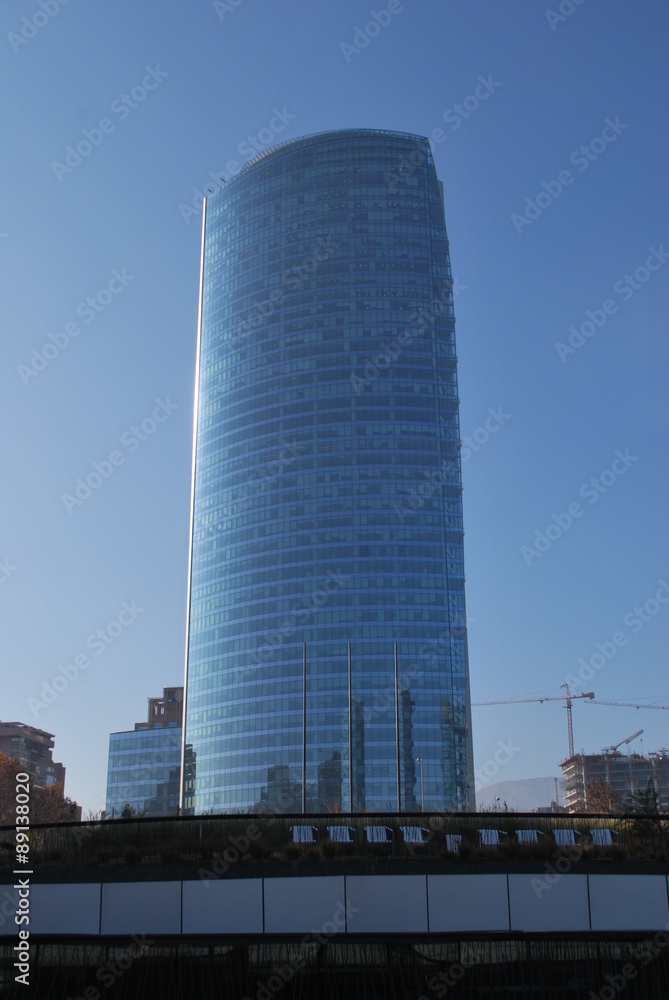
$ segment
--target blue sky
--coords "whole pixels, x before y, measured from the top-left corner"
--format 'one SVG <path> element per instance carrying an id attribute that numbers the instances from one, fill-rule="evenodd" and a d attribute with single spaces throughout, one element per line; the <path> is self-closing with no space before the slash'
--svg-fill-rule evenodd
<path id="1" fill-rule="evenodd" d="M 604 700 L 668 700 L 665 661 L 669 629 L 669 585 L 666 517 L 669 356 L 666 327 L 669 280 L 665 122 L 667 9 L 657 0 L 633 5 L 617 0 L 546 4 L 413 0 L 374 5 L 348 0 L 337 3 L 156 3 L 5 0 L 0 9 L 0 71 L 5 94 L 0 222 L 0 285 L 3 300 L 2 435 L 3 469 L 0 599 L 4 657 L 1 719 L 26 721 L 56 734 L 56 758 L 67 766 L 66 792 L 94 811 L 104 804 L 108 735 L 144 718 L 146 699 L 183 680 L 190 480 L 200 229 L 191 207 L 209 176 L 256 149 L 307 133 L 343 127 L 379 127 L 434 135 L 433 152 L 443 186 L 456 289 L 462 435 L 476 445 L 463 465 L 471 681 L 473 701 L 557 693 L 568 675 Z M 553 774 L 566 751 L 565 711 L 558 703 L 474 708 L 475 762 L 481 768 L 509 738 L 517 748 L 498 780 Z M 576 746 L 593 752 L 644 727 L 644 751 L 668 745 L 669 712 L 575 705 Z M 100 485 L 77 505 L 62 499 L 99 465 Z M 581 684 L 579 663 L 598 653 L 598 642 L 610 656 Z M 40 708 L 44 684 L 61 675 L 56 699 Z M 485 432 L 489 409 L 505 415 L 496 433 Z M 542 554 L 530 552 L 550 524 Z"/>

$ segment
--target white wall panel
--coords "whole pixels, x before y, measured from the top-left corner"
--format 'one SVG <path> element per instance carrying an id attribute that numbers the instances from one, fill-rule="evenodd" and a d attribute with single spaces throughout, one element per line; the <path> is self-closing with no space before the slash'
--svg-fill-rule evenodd
<path id="1" fill-rule="evenodd" d="M 67 934 L 100 935 L 100 907 L 101 885 L 97 883 L 70 883 L 68 884 L 36 884 L 31 887 L 30 902 L 30 932 L 38 934 Z"/>
<path id="2" fill-rule="evenodd" d="M 240 933 L 261 934 L 263 927 L 262 879 L 199 879 L 183 882 L 183 934 L 209 933 L 234 934 Z"/>
<path id="3" fill-rule="evenodd" d="M 487 874 L 483 875 L 428 875 L 430 932 L 503 931 L 509 929 L 507 882 L 505 874 Z"/>
<path id="4" fill-rule="evenodd" d="M 665 928 L 669 920 L 669 908 L 667 900 L 667 884 L 666 877 L 661 875 L 589 875 L 589 881 L 591 924 L 593 930 L 657 930 Z"/>
<path id="5" fill-rule="evenodd" d="M 179 934 L 181 930 L 181 882 L 176 881 L 166 882 L 149 882 L 105 883 L 102 890 L 102 914 L 101 931 L 102 935 L 127 934 Z"/>
<path id="6" fill-rule="evenodd" d="M 18 903 L 18 896 L 17 891 L 13 889 L 12 885 L 7 885 L 3 884 L 0 888 L 0 936 L 10 936 L 17 937 L 19 928 L 15 922 L 15 914 Z"/>
<path id="7" fill-rule="evenodd" d="M 530 874 L 512 874 L 508 875 L 509 887 L 511 930 L 525 931 L 586 931 L 590 929 L 589 921 L 587 876 L 576 874 L 560 874 L 555 881 L 547 881 L 545 872 Z"/>
<path id="8" fill-rule="evenodd" d="M 316 931 L 326 936 L 344 932 L 345 927 L 344 904 L 344 876 L 306 877 L 268 878 L 264 879 L 265 909 L 265 933 L 305 933 Z"/>
<path id="9" fill-rule="evenodd" d="M 380 876 L 347 876 L 346 880 L 349 911 L 348 932 L 409 933 L 427 932 L 426 875 L 396 876 Z"/>
<path id="10" fill-rule="evenodd" d="M 667 879 L 665 875 L 565 874 L 551 884 L 543 872 L 510 875 L 505 874 L 300 876 L 273 878 L 197 880 L 183 882 L 183 934 L 259 934 L 265 933 L 307 934 L 314 931 L 329 937 L 343 932 L 354 933 L 426 933 L 444 933 L 511 931 L 526 932 L 649 931 L 669 928 Z M 182 882 L 153 882 L 31 884 L 30 909 L 30 933 L 76 935 L 179 934 L 182 930 Z M 0 886 L 0 937 L 18 937 L 14 917 L 18 901 L 12 884 Z"/>

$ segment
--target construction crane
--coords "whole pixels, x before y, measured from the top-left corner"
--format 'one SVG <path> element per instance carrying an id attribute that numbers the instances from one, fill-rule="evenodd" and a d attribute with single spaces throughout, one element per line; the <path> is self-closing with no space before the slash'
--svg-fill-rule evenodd
<path id="1" fill-rule="evenodd" d="M 593 700 L 595 697 L 594 692 L 588 692 L 577 694 L 571 694 L 568 686 L 566 683 L 560 686 L 566 689 L 566 698 L 563 696 L 553 696 L 529 698 L 512 699 L 472 703 L 472 707 L 484 706 L 488 705 L 511 704 L 537 702 L 542 703 L 546 701 L 566 701 L 568 732 L 569 756 L 574 756 L 574 746 L 572 712 L 572 701 L 578 699 L 586 699 Z"/>
<path id="2" fill-rule="evenodd" d="M 635 709 L 646 709 L 669 710 L 669 706 L 665 705 L 617 702 L 611 701 L 606 701 L 597 699 L 592 701 L 592 703 L 599 705 L 634 708 Z"/>
<path id="3" fill-rule="evenodd" d="M 628 744 L 642 734 L 645 730 L 641 729 L 636 732 L 627 738 L 610 747 L 606 748 L 606 750 L 613 752 L 617 751 L 620 746 Z"/>

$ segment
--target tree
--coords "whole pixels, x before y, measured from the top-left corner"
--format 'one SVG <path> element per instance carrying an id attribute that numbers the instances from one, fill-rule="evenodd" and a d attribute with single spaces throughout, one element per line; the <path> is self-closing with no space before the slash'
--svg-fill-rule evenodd
<path id="1" fill-rule="evenodd" d="M 127 801 L 122 808 L 120 814 L 120 818 L 126 819 L 141 818 L 145 815 L 145 810 L 139 810 L 134 807 Z"/>
<path id="2" fill-rule="evenodd" d="M 40 787 L 32 786 L 31 791 L 31 798 L 30 817 L 33 824 L 38 823 L 51 824 L 76 821 L 77 804 L 63 793 L 63 786 L 59 783 L 54 783 L 46 787 Z"/>
<path id="3" fill-rule="evenodd" d="M 45 823 L 58 823 L 76 820 L 76 803 L 63 796 L 63 784 L 55 783 L 46 787 L 36 787 L 33 776 L 29 780 L 29 813 L 30 825 Z M 15 812 L 17 788 L 16 776 L 24 771 L 24 765 L 17 757 L 9 758 L 0 751 L 0 825 L 14 825 L 16 820 Z"/>
<path id="4" fill-rule="evenodd" d="M 620 794 L 614 791 L 607 782 L 600 777 L 587 782 L 585 787 L 586 793 L 586 801 L 585 812 L 614 814 L 624 811 L 624 803 Z"/>
<path id="5" fill-rule="evenodd" d="M 15 819 L 16 774 L 21 772 L 22 766 L 16 757 L 10 758 L 0 751 L 0 825 L 14 825 Z"/>
<path id="6" fill-rule="evenodd" d="M 657 790 L 652 779 L 649 777 L 647 785 L 644 789 L 638 789 L 631 794 L 626 801 L 625 807 L 628 812 L 645 815 L 658 815 L 659 811 L 659 802 Z"/>

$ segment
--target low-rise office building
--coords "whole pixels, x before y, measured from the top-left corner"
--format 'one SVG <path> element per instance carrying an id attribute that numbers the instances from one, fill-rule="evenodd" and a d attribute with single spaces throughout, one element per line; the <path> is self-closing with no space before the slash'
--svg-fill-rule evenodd
<path id="1" fill-rule="evenodd" d="M 147 720 L 136 723 L 133 730 L 110 734 L 105 815 L 107 819 L 119 818 L 124 814 L 153 816 L 170 815 L 178 808 L 181 765 L 183 687 L 169 687 L 164 689 L 162 698 L 149 698 Z"/>

